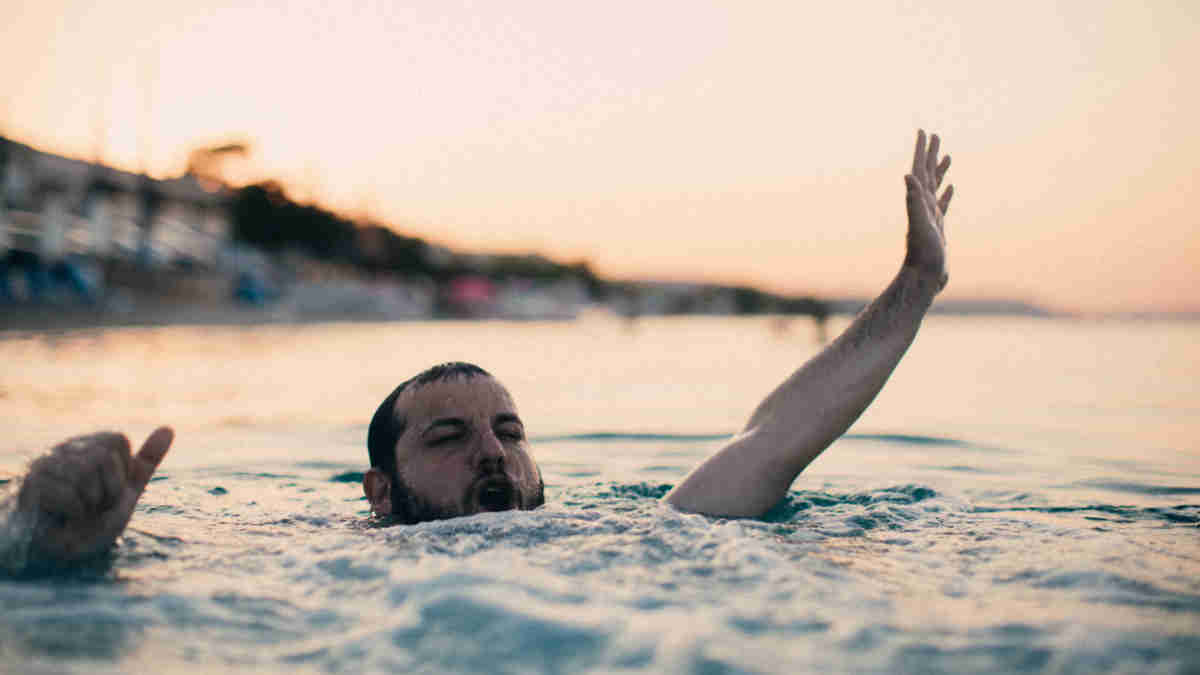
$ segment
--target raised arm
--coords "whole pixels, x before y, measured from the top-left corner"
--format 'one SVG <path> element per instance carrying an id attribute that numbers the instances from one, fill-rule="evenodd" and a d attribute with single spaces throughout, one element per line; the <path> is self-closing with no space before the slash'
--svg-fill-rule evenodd
<path id="1" fill-rule="evenodd" d="M 163 426 L 152 433 L 136 454 L 132 454 L 127 437 L 118 433 L 106 432 L 77 437 L 63 442 L 32 463 L 18 490 L 15 512 L 9 517 L 17 518 L 28 531 L 24 538 L 28 545 L 21 562 L 60 564 L 78 561 L 107 550 L 124 530 L 142 493 L 173 440 L 173 431 Z"/>
<path id="2" fill-rule="evenodd" d="M 899 273 L 883 293 L 870 304 L 837 339 L 788 378 L 759 404 L 744 429 L 694 470 L 664 499 L 679 509 L 719 516 L 754 517 L 764 514 L 783 497 L 797 475 L 856 420 L 876 396 L 915 337 L 922 318 L 947 281 L 943 219 L 954 190 L 948 186 L 939 200 L 937 193 L 950 162 L 949 156 L 938 162 L 939 138 L 934 134 L 926 147 L 925 133 L 919 131 L 911 174 L 905 176 L 908 225 L 907 252 Z"/>

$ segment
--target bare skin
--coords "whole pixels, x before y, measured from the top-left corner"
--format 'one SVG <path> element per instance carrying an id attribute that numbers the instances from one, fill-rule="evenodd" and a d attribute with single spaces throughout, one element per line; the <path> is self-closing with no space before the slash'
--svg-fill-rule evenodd
<path id="1" fill-rule="evenodd" d="M 120 433 L 101 432 L 64 441 L 32 463 L 18 493 L 17 505 L 20 512 L 30 518 L 34 525 L 31 553 L 39 559 L 68 562 L 87 558 L 110 548 L 125 528 L 142 493 L 173 440 L 173 431 L 163 426 L 152 433 L 136 454 L 132 454 L 128 439 Z"/>
<path id="2" fill-rule="evenodd" d="M 760 403 L 741 432 L 696 468 L 663 499 L 678 509 L 717 516 L 754 517 L 764 514 L 784 496 L 798 474 L 853 423 L 877 395 L 915 337 L 923 317 L 948 280 L 943 219 L 953 194 L 952 186 L 937 194 L 951 160 L 939 157 L 939 137 L 918 132 L 911 173 L 905 176 L 908 225 L 905 258 L 894 280 L 833 343 L 792 374 Z M 405 485 L 405 498 L 422 504 L 433 517 L 451 517 L 484 511 L 537 506 L 531 496 L 540 479 L 512 399 L 496 379 L 483 376 L 429 383 L 400 393 L 394 412 L 406 422 L 395 448 L 396 478 Z M 36 522 L 32 547 L 37 554 L 59 561 L 76 560 L 108 549 L 123 531 L 144 488 L 172 442 L 172 431 L 164 427 L 153 432 L 136 455 L 131 455 L 128 441 L 118 433 L 95 434 L 66 441 L 33 463 L 18 496 L 19 509 Z M 364 477 L 363 490 L 377 515 L 392 514 L 401 491 L 390 475 L 374 467 Z"/>
<path id="3" fill-rule="evenodd" d="M 393 499 L 416 499 L 424 512 L 439 518 L 469 515 L 483 511 L 530 507 L 535 493 L 539 492 L 540 474 L 531 456 L 523 425 L 511 396 L 499 382 L 487 375 L 471 378 L 454 378 L 406 389 L 396 401 L 395 413 L 405 419 L 405 431 L 395 445 L 396 476 L 406 485 L 405 495 L 398 495 L 391 476 L 375 467 L 364 475 L 363 490 L 375 513 L 382 516 L 394 514 Z"/>
<path id="4" fill-rule="evenodd" d="M 885 291 L 862 312 L 841 336 L 787 379 L 758 405 L 744 429 L 685 478 L 664 499 L 678 509 L 719 516 L 754 517 L 764 514 L 782 498 L 800 472 L 850 427 L 877 395 L 915 337 L 925 313 L 948 280 L 943 219 L 954 190 L 949 186 L 938 199 L 937 192 L 950 163 L 949 156 L 938 162 L 939 138 L 934 134 L 927 147 L 924 131 L 918 133 L 911 174 L 905 176 L 908 223 L 907 253 L 900 271 Z"/>

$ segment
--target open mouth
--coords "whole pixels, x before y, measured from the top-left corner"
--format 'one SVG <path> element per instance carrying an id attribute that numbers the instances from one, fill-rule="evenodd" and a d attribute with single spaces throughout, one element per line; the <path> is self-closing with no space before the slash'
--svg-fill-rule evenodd
<path id="1" fill-rule="evenodd" d="M 477 502 L 481 511 L 502 511 L 516 508 L 516 492 L 510 481 L 506 478 L 501 477 L 487 480 L 482 483 L 477 490 Z"/>

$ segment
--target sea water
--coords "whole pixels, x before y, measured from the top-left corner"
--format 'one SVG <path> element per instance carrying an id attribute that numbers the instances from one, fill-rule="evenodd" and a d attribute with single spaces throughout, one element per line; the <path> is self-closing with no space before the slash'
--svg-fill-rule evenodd
<path id="1" fill-rule="evenodd" d="M 15 471 L 58 439 L 98 429 L 124 430 L 137 445 L 157 424 L 172 424 L 178 437 L 109 561 L 40 579 L 0 577 L 0 668 L 12 672 L 643 672 L 1198 672 L 1200 659 L 1200 323 L 932 317 L 872 408 L 798 479 L 788 497 L 763 519 L 730 519 L 679 513 L 658 499 L 742 424 L 760 398 L 819 348 L 812 325 L 799 320 L 704 318 L 645 320 L 634 325 L 598 317 L 567 323 L 442 323 L 140 328 L 0 336 L 0 412 L 7 432 L 0 465 Z M 361 493 L 367 420 L 380 400 L 401 380 L 435 362 L 471 360 L 495 373 L 513 392 L 546 480 L 546 507 L 392 528 L 373 525 Z"/>

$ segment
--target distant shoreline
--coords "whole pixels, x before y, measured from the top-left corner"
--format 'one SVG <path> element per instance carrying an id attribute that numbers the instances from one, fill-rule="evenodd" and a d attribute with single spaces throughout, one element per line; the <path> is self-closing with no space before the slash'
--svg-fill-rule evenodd
<path id="1" fill-rule="evenodd" d="M 122 312 L 104 308 L 73 305 L 6 306 L 0 319 L 0 338 L 22 333 L 51 333 L 134 327 L 311 325 L 329 323 L 412 323 L 446 321 L 540 321 L 571 322 L 572 318 L 546 319 L 526 319 L 511 317 L 468 318 L 444 317 L 392 318 L 368 312 L 337 312 L 303 313 L 290 312 L 283 306 L 243 306 L 233 303 L 204 303 L 188 304 L 142 301 L 136 310 Z M 1185 322 L 1200 321 L 1200 313 L 1122 313 L 1078 315 L 1023 311 L 1001 311 L 1000 307 L 968 312 L 957 303 L 951 302 L 944 307 L 935 306 L 930 315 L 978 318 L 1012 318 L 1063 319 L 1076 321 L 1159 322 Z M 857 301 L 834 301 L 834 316 L 853 316 Z M 806 321 L 812 317 L 765 312 L 760 314 L 728 316 L 786 317 Z M 646 315 L 637 319 L 666 317 L 715 316 L 711 314 Z M 621 317 L 612 312 L 614 320 Z"/>

